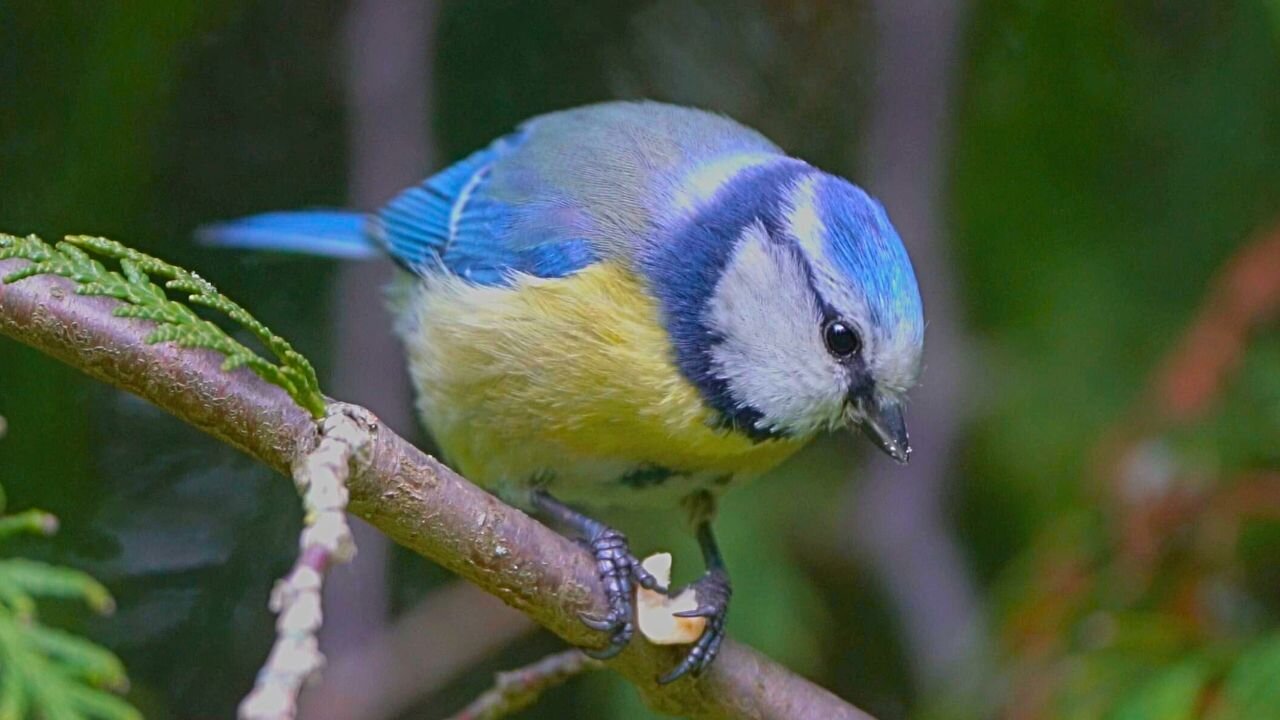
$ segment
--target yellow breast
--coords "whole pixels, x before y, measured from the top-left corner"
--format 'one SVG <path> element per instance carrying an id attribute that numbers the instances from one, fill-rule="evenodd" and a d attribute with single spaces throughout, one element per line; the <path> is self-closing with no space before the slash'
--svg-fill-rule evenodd
<path id="1" fill-rule="evenodd" d="M 478 287 L 455 278 L 433 280 L 406 293 L 397 328 L 405 341 L 423 418 L 449 460 L 471 479 L 488 485 L 522 482 L 543 471 L 581 475 L 650 462 L 682 473 L 757 474 L 774 466 L 803 445 L 803 440 L 776 440 L 754 443 L 741 434 L 713 427 L 713 415 L 673 363 L 671 345 L 659 321 L 658 309 L 639 279 L 617 264 L 601 263 L 561 280 L 522 277 L 510 287 Z M 574 481 L 608 481 L 613 477 L 575 477 Z"/>

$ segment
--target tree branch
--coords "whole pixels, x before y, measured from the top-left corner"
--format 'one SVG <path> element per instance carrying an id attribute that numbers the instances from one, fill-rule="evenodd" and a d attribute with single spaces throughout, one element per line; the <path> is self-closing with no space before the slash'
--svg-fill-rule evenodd
<path id="1" fill-rule="evenodd" d="M 349 478 L 350 510 L 402 545 L 438 563 L 522 611 L 570 643 L 601 647 L 607 638 L 581 624 L 580 614 L 602 616 L 607 609 L 591 556 L 581 548 L 475 486 L 380 425 L 366 463 Z M 292 464 L 316 445 L 317 428 L 311 417 L 280 390 L 247 371 L 222 372 L 217 354 L 145 343 L 150 327 L 145 321 L 113 317 L 114 299 L 76 295 L 74 283 L 58 277 L 37 276 L 11 284 L 0 283 L 0 333 L 43 351 L 111 385 L 134 392 L 172 414 L 288 475 Z M 608 666 L 626 676 L 655 710 L 695 718 L 750 718 L 764 720 L 801 718 L 864 719 L 871 717 L 745 646 L 728 641 L 705 677 L 660 688 L 654 679 L 678 660 L 680 649 L 635 642 Z M 0 260 L 0 277 L 24 265 L 25 260 Z"/>

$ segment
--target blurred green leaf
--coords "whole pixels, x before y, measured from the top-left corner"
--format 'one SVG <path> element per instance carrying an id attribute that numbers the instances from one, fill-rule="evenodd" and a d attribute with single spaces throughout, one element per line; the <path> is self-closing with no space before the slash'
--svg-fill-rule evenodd
<path id="1" fill-rule="evenodd" d="M 1209 668 L 1206 663 L 1193 660 L 1159 671 L 1152 677 L 1141 682 L 1123 698 L 1107 716 L 1107 720 L 1192 720 L 1197 716 L 1200 700 L 1210 677 Z"/>
<path id="2" fill-rule="evenodd" d="M 1265 4 L 1271 12 L 1271 16 L 1277 40 L 1277 44 L 1280 44 L 1280 0 L 1264 0 Z"/>
<path id="3" fill-rule="evenodd" d="M 22 720 L 27 717 L 48 720 L 140 720 L 141 714 L 111 692 L 128 690 L 128 682 L 123 665 L 113 653 L 83 638 L 42 624 L 36 616 L 39 600 L 50 598 L 80 600 L 99 613 L 111 612 L 115 605 L 106 589 L 89 575 L 80 571 L 21 558 L 0 558 L 0 720 Z M 47 534 L 48 523 L 25 523 L 10 525 L 11 529 L 25 527 L 28 532 Z"/>
<path id="4" fill-rule="evenodd" d="M 1208 716 L 1210 720 L 1256 720 L 1262 718 L 1280 717 L 1280 635 L 1274 634 L 1246 649 L 1236 660 L 1223 681 L 1215 708 Z"/>

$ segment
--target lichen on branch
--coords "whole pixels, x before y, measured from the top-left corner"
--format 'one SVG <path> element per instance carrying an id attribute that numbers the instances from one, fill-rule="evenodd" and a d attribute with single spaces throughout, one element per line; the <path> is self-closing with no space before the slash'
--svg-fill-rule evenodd
<path id="1" fill-rule="evenodd" d="M 319 445 L 294 468 L 294 480 L 304 500 L 305 514 L 297 559 L 289 574 L 275 585 L 269 606 L 277 615 L 277 637 L 266 663 L 259 673 L 254 688 L 238 707 L 241 720 L 290 720 L 297 715 L 299 693 L 304 684 L 320 672 L 324 663 L 317 636 L 323 621 L 321 598 L 324 579 L 332 565 L 349 562 L 355 556 L 355 544 L 345 513 L 349 495 L 345 485 L 354 465 L 367 461 L 367 452 L 372 440 L 369 429 L 377 424 L 368 412 L 354 406 L 335 404 L 330 408 L 321 428 Z"/>

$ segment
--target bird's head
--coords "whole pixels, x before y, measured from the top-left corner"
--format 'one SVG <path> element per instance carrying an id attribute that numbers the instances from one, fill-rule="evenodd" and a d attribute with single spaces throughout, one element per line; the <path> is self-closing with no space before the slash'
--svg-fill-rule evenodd
<path id="1" fill-rule="evenodd" d="M 855 185 L 796 161 L 788 161 L 739 173 L 702 206 L 670 253 L 654 264 L 657 294 L 661 297 L 680 367 L 727 424 L 758 439 L 809 436 L 826 429 L 857 425 L 892 458 L 905 463 L 910 452 L 903 407 L 906 392 L 915 384 L 920 369 L 924 323 L 920 295 L 910 259 L 883 208 Z"/>

